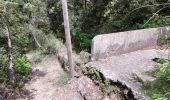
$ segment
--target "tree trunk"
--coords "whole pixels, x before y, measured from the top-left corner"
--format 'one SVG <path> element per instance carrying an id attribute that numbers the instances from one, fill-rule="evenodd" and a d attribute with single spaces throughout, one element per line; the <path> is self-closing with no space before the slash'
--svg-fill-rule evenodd
<path id="1" fill-rule="evenodd" d="M 74 68 L 73 64 L 72 51 L 72 47 L 71 40 L 70 31 L 69 20 L 68 13 L 67 0 L 62 0 L 62 7 L 63 11 L 64 25 L 65 31 L 66 41 L 67 51 L 68 59 L 69 67 L 71 68 L 71 72 L 73 78 L 74 76 Z"/>
<path id="2" fill-rule="evenodd" d="M 85 10 L 87 7 L 86 8 L 87 5 L 87 0 L 84 0 L 84 4 Z"/>
<path id="3" fill-rule="evenodd" d="M 8 26 L 7 22 L 5 22 L 5 26 L 6 34 L 8 45 L 8 52 L 7 50 L 8 56 L 8 72 L 9 74 L 8 75 L 10 79 L 11 83 L 12 82 L 14 88 L 16 85 L 16 80 L 14 66 L 13 61 L 12 48 L 11 39 L 11 35 L 9 30 L 9 26 Z"/>
<path id="4" fill-rule="evenodd" d="M 31 33 L 32 37 L 33 37 L 35 42 L 39 48 L 43 47 L 41 45 L 37 39 L 35 35 L 34 28 L 32 27 L 34 27 L 31 22 L 31 20 L 29 24 L 29 29 L 32 30 Z"/>
<path id="5" fill-rule="evenodd" d="M 28 12 L 29 20 L 29 29 L 31 30 L 31 34 L 35 42 L 40 49 L 42 47 L 38 40 L 37 39 L 36 35 L 35 34 L 34 27 L 36 27 L 33 19 L 32 14 L 31 12 Z"/>

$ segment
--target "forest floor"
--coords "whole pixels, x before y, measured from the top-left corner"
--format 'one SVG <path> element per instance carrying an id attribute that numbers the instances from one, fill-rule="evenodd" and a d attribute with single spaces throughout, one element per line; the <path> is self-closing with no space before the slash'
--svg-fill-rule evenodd
<path id="1" fill-rule="evenodd" d="M 33 70 L 28 81 L 24 86 L 20 95 L 14 100 L 121 100 L 119 96 L 117 94 L 113 93 L 111 93 L 111 95 L 106 97 L 102 95 L 100 88 L 96 85 L 95 85 L 91 79 L 86 76 L 81 76 L 78 78 L 73 78 L 69 80 L 68 81 L 69 75 L 68 77 L 69 73 L 66 77 L 66 73 L 62 68 L 57 58 L 57 56 L 52 56 L 45 58 L 39 63 L 35 63 L 33 60 L 33 55 L 34 54 L 30 53 L 26 55 L 31 63 L 33 64 Z M 66 82 L 67 80 L 67 84 Z M 60 81 L 60 85 L 59 83 Z"/>
<path id="2" fill-rule="evenodd" d="M 33 59 L 33 55 L 34 54 L 31 53 L 27 54 L 28 59 L 33 63 L 33 71 L 31 75 L 31 80 L 27 83 L 25 84 L 24 89 L 25 92 L 20 99 L 29 100 L 51 100 L 56 96 L 56 92 L 58 88 L 60 88 L 61 87 L 57 85 L 57 82 L 59 78 L 64 72 L 60 65 L 56 56 L 54 56 L 44 59 L 43 60 L 41 63 L 34 63 L 32 59 Z"/>

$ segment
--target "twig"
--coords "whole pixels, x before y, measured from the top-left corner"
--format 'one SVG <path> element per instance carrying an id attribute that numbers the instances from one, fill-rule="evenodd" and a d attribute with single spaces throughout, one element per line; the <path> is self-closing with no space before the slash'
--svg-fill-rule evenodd
<path id="1" fill-rule="evenodd" d="M 139 9 L 148 7 L 157 6 L 166 5 L 170 5 L 170 3 L 161 3 L 163 4 L 159 4 L 147 5 L 136 8 L 127 14 L 124 19 L 128 18 L 126 17 L 128 16 L 135 11 Z"/>
<path id="2" fill-rule="evenodd" d="M 161 11 L 166 8 L 168 7 L 164 7 L 160 9 L 155 13 L 154 13 L 152 17 L 150 17 L 148 21 L 142 26 L 144 26 L 150 22 L 155 16 L 156 15 Z"/>

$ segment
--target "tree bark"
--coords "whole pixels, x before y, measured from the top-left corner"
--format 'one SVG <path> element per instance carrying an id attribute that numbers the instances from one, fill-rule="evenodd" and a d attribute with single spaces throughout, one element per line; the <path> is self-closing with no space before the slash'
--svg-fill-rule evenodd
<path id="1" fill-rule="evenodd" d="M 87 7 L 86 8 L 87 5 L 87 0 L 84 0 L 84 4 L 85 10 Z"/>
<path id="2" fill-rule="evenodd" d="M 13 61 L 12 48 L 11 39 L 11 35 L 9 29 L 9 25 L 8 27 L 7 21 L 3 24 L 5 24 L 5 28 L 6 32 L 5 31 L 7 39 L 8 44 L 7 42 L 8 46 L 8 52 L 7 50 L 8 56 L 8 71 L 9 75 L 8 75 L 10 79 L 11 83 L 12 82 L 14 88 L 16 85 L 16 80 L 14 66 Z"/>
<path id="3" fill-rule="evenodd" d="M 42 47 L 38 40 L 37 39 L 36 35 L 35 37 L 34 27 L 36 27 L 35 24 L 34 19 L 33 21 L 32 13 L 30 12 L 28 12 L 29 20 L 29 29 L 31 30 L 31 34 L 35 42 L 40 49 Z M 29 1 L 24 1 L 27 2 Z"/>
<path id="4" fill-rule="evenodd" d="M 71 68 L 71 72 L 73 78 L 74 76 L 74 68 L 73 64 L 72 51 L 71 37 L 70 32 L 69 20 L 68 13 L 67 0 L 62 0 L 62 7 L 63 11 L 64 25 L 65 31 L 66 41 L 67 51 L 68 59 L 69 67 Z"/>
<path id="5" fill-rule="evenodd" d="M 30 21 L 29 25 L 29 29 L 32 30 L 31 33 L 32 37 L 33 37 L 35 42 L 40 49 L 42 47 L 38 40 L 37 39 L 35 35 L 34 28 L 32 27 L 34 27 L 31 23 Z"/>

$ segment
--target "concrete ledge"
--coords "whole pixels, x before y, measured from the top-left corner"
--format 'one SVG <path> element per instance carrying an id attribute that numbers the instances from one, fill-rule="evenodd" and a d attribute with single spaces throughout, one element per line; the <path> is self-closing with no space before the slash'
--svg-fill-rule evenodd
<path id="1" fill-rule="evenodd" d="M 91 53 L 92 55 L 91 60 L 96 60 L 105 58 L 116 55 L 123 54 L 125 53 L 134 51 L 144 49 L 150 47 L 156 47 L 157 45 L 158 38 L 162 35 L 165 36 L 163 35 L 167 34 L 170 29 L 170 27 L 160 27 L 158 28 L 153 28 L 145 29 L 130 31 L 114 33 L 109 34 L 97 35 L 97 36 L 93 38 L 92 43 L 92 48 Z"/>
<path id="2" fill-rule="evenodd" d="M 152 71 L 155 69 L 155 65 L 156 63 L 151 59 L 158 58 L 163 58 L 167 59 L 169 51 L 167 50 L 147 49 L 149 50 L 140 50 L 128 53 L 115 56 L 109 57 L 105 59 L 101 59 L 97 61 L 93 61 L 86 64 L 86 67 L 93 67 L 99 70 L 103 75 L 106 79 L 109 79 L 113 81 L 113 82 L 120 83 L 124 86 L 131 90 L 134 96 L 135 100 L 150 100 L 150 98 L 140 91 L 142 84 L 133 78 L 133 75 L 137 75 L 138 77 L 144 81 L 151 81 L 155 80 L 155 78 L 146 74 L 147 71 Z"/>

